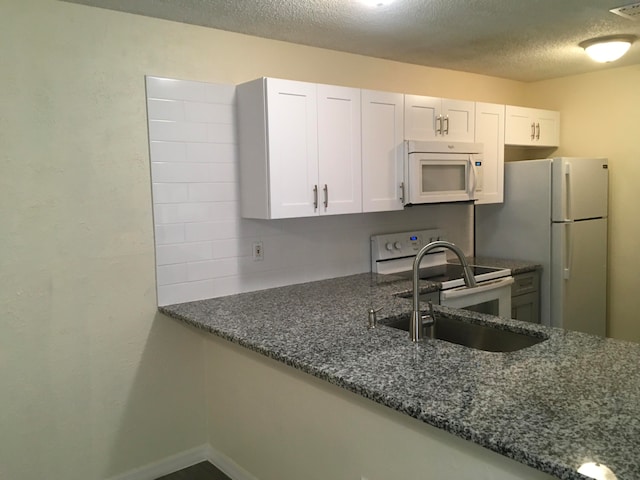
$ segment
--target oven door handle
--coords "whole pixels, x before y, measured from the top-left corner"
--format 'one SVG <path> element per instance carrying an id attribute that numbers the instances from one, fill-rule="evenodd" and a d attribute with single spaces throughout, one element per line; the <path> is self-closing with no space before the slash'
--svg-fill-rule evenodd
<path id="1" fill-rule="evenodd" d="M 483 282 L 474 287 L 471 288 L 464 286 L 448 290 L 441 291 L 441 299 L 452 299 L 475 294 L 500 288 L 513 284 L 514 280 L 512 276 L 505 277 L 491 281 Z"/>

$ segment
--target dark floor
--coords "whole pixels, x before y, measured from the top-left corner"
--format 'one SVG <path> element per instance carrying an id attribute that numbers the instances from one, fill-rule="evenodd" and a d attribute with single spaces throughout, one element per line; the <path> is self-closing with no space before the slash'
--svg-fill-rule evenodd
<path id="1" fill-rule="evenodd" d="M 160 477 L 155 480 L 232 480 L 210 463 L 205 461 L 165 476 Z"/>

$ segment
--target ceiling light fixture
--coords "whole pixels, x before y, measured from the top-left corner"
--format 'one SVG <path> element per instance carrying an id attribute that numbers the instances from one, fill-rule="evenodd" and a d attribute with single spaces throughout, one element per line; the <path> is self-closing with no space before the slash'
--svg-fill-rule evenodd
<path id="1" fill-rule="evenodd" d="M 600 63 L 612 62 L 622 57 L 629 49 L 631 45 L 637 38 L 633 35 L 613 35 L 611 36 L 603 37 L 584 41 L 579 44 L 589 56 L 593 60 Z"/>
<path id="2" fill-rule="evenodd" d="M 393 0 L 360 0 L 360 2 L 367 6 L 372 7 L 381 7 L 389 4 L 393 2 Z"/>

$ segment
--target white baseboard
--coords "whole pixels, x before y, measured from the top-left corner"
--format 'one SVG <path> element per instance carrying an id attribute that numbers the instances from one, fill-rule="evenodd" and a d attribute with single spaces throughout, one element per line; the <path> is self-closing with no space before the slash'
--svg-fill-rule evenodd
<path id="1" fill-rule="evenodd" d="M 233 480 L 260 480 L 254 476 L 234 462 L 233 460 L 219 451 L 208 445 L 209 451 L 209 456 L 208 460 Z"/>
<path id="2" fill-rule="evenodd" d="M 159 477 L 172 473 L 204 461 L 209 461 L 233 480 L 259 480 L 238 465 L 231 459 L 208 444 L 202 445 L 141 467 L 132 470 L 111 478 L 107 480 L 154 480 Z"/>

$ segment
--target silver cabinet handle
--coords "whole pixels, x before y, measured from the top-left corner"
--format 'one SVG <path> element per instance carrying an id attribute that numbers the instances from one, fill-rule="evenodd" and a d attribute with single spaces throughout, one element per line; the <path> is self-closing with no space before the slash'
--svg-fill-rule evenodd
<path id="1" fill-rule="evenodd" d="M 536 123 L 536 140 L 539 140 L 540 138 L 540 124 L 538 123 Z"/>
<path id="2" fill-rule="evenodd" d="M 442 134 L 442 115 L 438 115 L 436 118 L 436 134 Z"/>
<path id="3" fill-rule="evenodd" d="M 328 208 L 328 200 L 329 202 L 328 195 L 328 188 L 327 184 L 325 184 L 323 189 L 324 193 L 324 205 L 325 209 Z"/>
<path id="4" fill-rule="evenodd" d="M 405 186 L 404 182 L 401 182 L 399 187 L 400 189 L 400 200 L 403 205 L 404 205 L 405 201 Z"/>
<path id="5" fill-rule="evenodd" d="M 314 209 L 315 211 L 318 207 L 318 189 L 317 185 L 314 185 L 313 191 L 314 199 Z"/>
<path id="6" fill-rule="evenodd" d="M 449 133 L 449 119 L 448 114 L 445 118 L 444 116 L 444 120 L 446 123 L 446 129 L 445 127 L 443 135 L 448 135 Z"/>
<path id="7" fill-rule="evenodd" d="M 534 140 L 535 138 L 535 123 L 532 122 L 531 125 L 531 140 Z"/>

